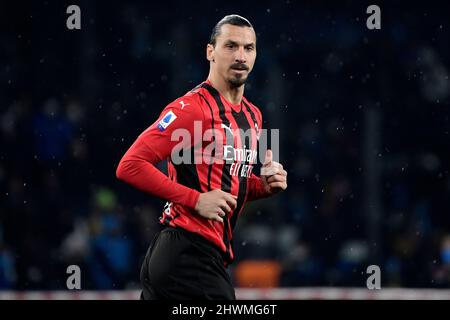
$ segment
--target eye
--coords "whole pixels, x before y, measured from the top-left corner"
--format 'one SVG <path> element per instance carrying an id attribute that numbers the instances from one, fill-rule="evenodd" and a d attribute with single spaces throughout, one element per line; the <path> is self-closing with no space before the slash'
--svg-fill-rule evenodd
<path id="1" fill-rule="evenodd" d="M 248 51 L 253 51 L 254 50 L 254 46 L 250 45 L 251 46 L 247 46 L 244 48 Z"/>

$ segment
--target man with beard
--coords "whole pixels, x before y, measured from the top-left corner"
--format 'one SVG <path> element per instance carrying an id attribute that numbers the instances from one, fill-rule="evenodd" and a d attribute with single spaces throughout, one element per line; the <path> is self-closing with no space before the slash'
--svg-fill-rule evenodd
<path id="1" fill-rule="evenodd" d="M 262 118 L 260 110 L 243 96 L 246 80 L 254 65 L 256 57 L 256 34 L 252 25 L 247 19 L 237 15 L 227 15 L 214 26 L 205 54 L 211 66 L 207 80 L 166 106 L 158 119 L 140 135 L 121 160 L 116 173 L 118 178 L 149 194 L 168 200 L 160 219 L 165 228 L 154 237 L 141 268 L 142 299 L 235 299 L 235 292 L 226 268 L 233 260 L 232 233 L 245 202 L 269 197 L 287 188 L 287 173 L 279 163 L 272 160 L 271 150 L 267 150 L 260 178 L 251 172 L 256 159 L 258 138 L 262 127 Z M 190 161 L 174 161 L 174 150 L 180 145 L 178 141 L 181 133 L 189 133 L 189 140 L 182 143 L 182 152 Z M 168 178 L 154 166 L 162 160 L 168 160 Z M 207 130 L 211 133 L 210 139 L 205 139 Z M 202 135 L 195 134 L 199 127 Z M 207 149 L 212 142 L 215 148 Z"/>

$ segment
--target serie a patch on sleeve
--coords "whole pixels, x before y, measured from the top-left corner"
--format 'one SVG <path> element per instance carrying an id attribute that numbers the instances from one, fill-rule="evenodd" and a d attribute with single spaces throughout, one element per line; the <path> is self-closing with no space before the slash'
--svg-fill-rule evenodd
<path id="1" fill-rule="evenodd" d="M 160 130 L 158 131 L 163 131 L 178 117 L 172 112 L 174 111 L 168 111 L 160 121 L 157 126 L 157 128 Z"/>

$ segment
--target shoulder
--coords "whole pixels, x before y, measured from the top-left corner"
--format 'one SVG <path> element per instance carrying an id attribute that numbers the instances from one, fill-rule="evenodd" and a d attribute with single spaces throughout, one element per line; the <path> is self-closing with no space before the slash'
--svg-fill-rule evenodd
<path id="1" fill-rule="evenodd" d="M 183 95 L 171 102 L 171 104 L 174 108 L 178 104 L 180 107 L 185 108 L 182 106 L 187 106 L 188 102 L 190 106 L 194 106 L 198 111 L 198 109 L 202 110 L 207 107 L 209 102 L 208 99 L 208 94 L 206 89 L 203 86 L 199 85 L 187 92 Z"/>
<path id="2" fill-rule="evenodd" d="M 169 103 L 165 108 L 165 110 L 170 110 L 177 114 L 181 114 L 189 118 L 202 119 L 204 118 L 203 101 L 199 95 L 191 91 L 190 91 L 185 94 L 177 98 Z"/>

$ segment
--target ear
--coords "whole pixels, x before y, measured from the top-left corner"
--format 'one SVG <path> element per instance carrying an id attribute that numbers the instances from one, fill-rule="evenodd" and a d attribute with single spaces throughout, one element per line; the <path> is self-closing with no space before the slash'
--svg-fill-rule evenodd
<path id="1" fill-rule="evenodd" d="M 214 48 L 212 44 L 207 44 L 206 51 L 207 60 L 211 62 L 214 62 Z"/>

